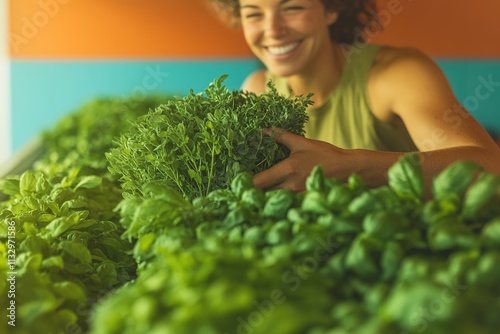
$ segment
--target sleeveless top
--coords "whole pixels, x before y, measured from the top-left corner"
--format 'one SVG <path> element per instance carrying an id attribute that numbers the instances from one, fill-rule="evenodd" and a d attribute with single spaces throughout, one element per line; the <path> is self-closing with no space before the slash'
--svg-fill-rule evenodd
<path id="1" fill-rule="evenodd" d="M 347 55 L 347 60 L 340 79 L 337 85 L 332 91 L 322 105 L 315 107 L 314 105 L 308 108 L 307 112 L 309 119 L 305 126 L 306 137 L 309 138 L 328 142 L 341 148 L 350 149 L 362 149 L 399 152 L 405 152 L 418 151 L 403 124 L 396 125 L 382 121 L 372 113 L 368 98 L 367 87 L 368 77 L 376 54 L 382 45 L 367 44 L 361 48 L 352 48 Z M 275 76 L 267 72 L 268 79 L 272 81 L 279 93 L 289 97 L 292 93 L 285 78 Z"/>

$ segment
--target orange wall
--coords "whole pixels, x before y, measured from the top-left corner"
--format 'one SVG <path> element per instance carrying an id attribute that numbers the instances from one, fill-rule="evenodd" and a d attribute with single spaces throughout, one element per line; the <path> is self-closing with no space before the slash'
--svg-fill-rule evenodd
<path id="1" fill-rule="evenodd" d="M 396 7 L 402 11 L 398 14 L 391 15 L 391 20 L 382 34 L 373 40 L 394 45 L 405 45 L 416 46 L 432 56 L 440 57 L 483 58 L 500 58 L 500 0 L 481 0 L 475 1 L 465 0 L 378 0 L 379 11 L 389 9 L 388 3 L 401 3 Z"/>
<path id="2" fill-rule="evenodd" d="M 199 56 L 238 56 L 250 54 L 239 31 L 229 29 L 219 22 L 209 10 L 204 0 L 23 0 L 10 0 L 11 36 L 17 36 L 16 40 L 11 40 L 11 54 L 13 58 L 38 57 L 47 58 L 148 58 L 168 57 L 173 58 Z M 44 15 L 47 11 L 41 7 L 40 3 L 55 3 L 59 5 L 52 16 Z M 43 16 L 48 18 L 44 24 Z M 31 34 L 35 29 L 39 32 Z"/>
<path id="3" fill-rule="evenodd" d="M 230 57 L 251 56 L 239 31 L 228 29 L 214 18 L 206 6 L 204 0 L 10 0 L 10 52 L 12 58 L 100 58 L 143 58 L 165 58 Z M 433 56 L 446 57 L 475 57 L 500 58 L 500 0 L 471 1 L 467 0 L 379 0 L 379 11 L 389 10 L 388 3 L 392 4 L 393 12 L 384 32 L 375 36 L 373 41 L 387 44 L 416 46 Z"/>

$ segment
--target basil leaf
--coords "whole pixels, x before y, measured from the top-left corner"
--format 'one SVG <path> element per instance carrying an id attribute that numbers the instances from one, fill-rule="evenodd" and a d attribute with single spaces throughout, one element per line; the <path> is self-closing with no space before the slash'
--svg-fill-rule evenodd
<path id="1" fill-rule="evenodd" d="M 483 217 L 495 216 L 496 214 L 500 214 L 500 207 L 498 204 L 500 200 L 500 175 L 482 173 L 478 178 L 466 191 L 462 211 L 464 218 L 474 220 L 479 220 Z"/>
<path id="2" fill-rule="evenodd" d="M 86 294 L 81 287 L 77 284 L 73 282 L 69 281 L 65 281 L 61 282 L 57 282 L 52 285 L 57 295 L 62 298 L 66 298 L 77 301 L 82 302 L 86 302 Z"/>
<path id="3" fill-rule="evenodd" d="M 80 220 L 80 216 L 78 212 L 75 212 L 69 216 L 56 218 L 50 223 L 46 226 L 46 229 L 50 231 L 50 232 L 53 237 L 57 237 L 71 228 L 78 224 L 79 220 Z"/>
<path id="4" fill-rule="evenodd" d="M 91 254 L 88 248 L 81 244 L 76 242 L 64 241 L 62 241 L 59 245 L 59 246 L 62 250 L 78 260 L 83 264 L 90 264 L 92 260 L 91 258 Z"/>
<path id="5" fill-rule="evenodd" d="M 452 164 L 444 170 L 433 180 L 432 187 L 432 191 L 435 198 L 439 200 L 453 193 L 459 196 L 462 196 L 464 192 L 468 187 L 479 168 L 477 164 L 470 162 L 458 162 Z"/>
<path id="6" fill-rule="evenodd" d="M 36 192 L 37 178 L 36 174 L 33 170 L 28 170 L 21 175 L 20 180 L 19 188 L 20 190 L 20 194 L 23 196 L 30 196 L 32 193 Z"/>
<path id="7" fill-rule="evenodd" d="M 389 185 L 400 197 L 420 200 L 424 193 L 425 184 L 422 170 L 420 164 L 420 158 L 418 154 L 406 154 L 396 163 L 388 169 L 388 181 Z"/>
<path id="8" fill-rule="evenodd" d="M 102 178 L 101 178 L 97 176 L 83 176 L 73 190 L 77 190 L 79 188 L 85 188 L 89 189 L 94 188 L 102 184 Z"/>

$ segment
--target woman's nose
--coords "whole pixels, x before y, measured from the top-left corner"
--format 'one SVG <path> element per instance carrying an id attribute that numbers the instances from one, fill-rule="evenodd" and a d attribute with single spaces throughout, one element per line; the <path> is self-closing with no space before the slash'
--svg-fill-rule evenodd
<path id="1" fill-rule="evenodd" d="M 282 16 L 278 14 L 272 14 L 267 17 L 267 19 L 265 29 L 266 34 L 270 37 L 278 38 L 283 36 L 287 33 L 287 28 L 286 23 Z"/>

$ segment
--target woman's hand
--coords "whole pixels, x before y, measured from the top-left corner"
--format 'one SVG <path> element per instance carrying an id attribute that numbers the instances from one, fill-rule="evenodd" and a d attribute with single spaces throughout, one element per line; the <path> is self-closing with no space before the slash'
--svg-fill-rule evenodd
<path id="1" fill-rule="evenodd" d="M 342 165 L 342 159 L 346 154 L 346 150 L 344 150 L 322 141 L 308 139 L 281 129 L 264 130 L 264 134 L 272 135 L 277 142 L 287 146 L 291 152 L 289 157 L 278 163 L 270 168 L 255 175 L 253 179 L 254 185 L 259 188 L 266 189 L 274 189 L 281 188 L 290 189 L 294 191 L 301 191 L 305 190 L 305 181 L 314 167 L 319 164 L 324 168 L 325 175 L 338 177 L 337 168 Z"/>

